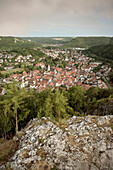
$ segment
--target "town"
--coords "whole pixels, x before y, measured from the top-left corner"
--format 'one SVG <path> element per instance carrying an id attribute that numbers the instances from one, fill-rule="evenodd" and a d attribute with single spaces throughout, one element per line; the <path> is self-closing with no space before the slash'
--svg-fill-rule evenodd
<path id="1" fill-rule="evenodd" d="M 65 87 L 68 89 L 74 85 L 76 85 L 83 86 L 85 90 L 88 90 L 92 86 L 100 88 L 109 88 L 108 79 L 109 81 L 109 76 L 108 76 L 111 70 L 111 67 L 107 65 L 104 65 L 100 62 L 96 62 L 94 58 L 88 57 L 82 54 L 82 52 L 77 49 L 54 49 L 50 48 L 52 49 L 43 49 L 41 50 L 48 58 L 56 61 L 58 60 L 57 64 L 53 67 L 52 64 L 46 64 L 46 57 L 42 58 L 40 56 L 39 61 L 34 67 L 35 69 L 31 71 L 27 72 L 25 70 L 20 74 L 13 74 L 6 78 L 1 79 L 2 83 L 9 83 L 15 80 L 21 83 L 21 88 L 27 87 L 25 88 L 32 88 L 39 92 L 45 89 L 49 86 L 53 89 L 56 87 L 61 87 L 59 86 Z M 3 55 L 1 52 L 0 57 L 0 67 L 3 67 L 4 70 L 8 70 L 13 69 L 20 65 L 20 64 L 25 63 L 32 66 L 36 61 L 34 57 L 30 54 L 26 56 L 19 55 L 15 57 L 10 54 Z M 95 72 L 96 67 L 100 67 L 100 69 Z M 60 64 L 58 63 L 62 63 L 63 61 L 64 65 Z M 3 66 L 4 62 L 5 64 L 4 68 Z M 12 62 L 13 59 L 13 64 Z"/>

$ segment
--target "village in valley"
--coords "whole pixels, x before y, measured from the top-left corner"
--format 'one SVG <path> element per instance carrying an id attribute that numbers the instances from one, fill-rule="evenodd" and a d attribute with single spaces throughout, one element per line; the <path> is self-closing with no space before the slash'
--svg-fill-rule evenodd
<path id="1" fill-rule="evenodd" d="M 49 86 L 53 89 L 56 87 L 61 87 L 59 86 L 65 87 L 68 89 L 74 85 L 78 86 L 83 86 L 85 90 L 88 90 L 92 86 L 100 88 L 109 88 L 109 74 L 111 70 L 111 67 L 107 65 L 103 65 L 101 62 L 97 62 L 94 58 L 85 56 L 82 52 L 83 51 L 74 48 L 72 49 L 57 49 L 59 48 L 53 49 L 48 49 L 46 48 L 41 50 L 47 57 L 49 59 L 51 59 L 51 61 L 58 61 L 54 66 L 48 62 L 49 64 L 46 63 L 46 57 L 40 57 L 38 63 L 36 63 L 36 59 L 30 54 L 26 56 L 19 55 L 17 56 L 16 57 L 10 54 L 5 54 L 0 53 L 0 67 L 7 71 L 8 70 L 17 68 L 20 64 L 25 63 L 30 66 L 36 68 L 31 71 L 26 72 L 23 68 L 23 73 L 19 74 L 11 74 L 9 77 L 1 78 L 0 83 L 2 84 L 13 82 L 11 81 L 15 80 L 21 83 L 20 84 L 21 88 L 32 88 L 39 92 L 45 89 Z M 5 66 L 3 68 L 3 66 L 4 61 L 5 62 Z M 95 69 L 99 67 L 99 69 Z M 61 64 L 64 63 L 64 65 Z"/>

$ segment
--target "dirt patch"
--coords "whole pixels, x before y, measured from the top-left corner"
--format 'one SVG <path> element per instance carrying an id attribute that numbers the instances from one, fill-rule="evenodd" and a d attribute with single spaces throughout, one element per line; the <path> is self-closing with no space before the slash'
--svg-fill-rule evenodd
<path id="1" fill-rule="evenodd" d="M 25 149 L 22 153 L 22 160 L 24 158 L 28 158 L 29 157 L 27 149 L 26 151 Z"/>
<path id="2" fill-rule="evenodd" d="M 70 145 L 75 145 L 75 137 L 72 135 L 68 135 L 68 140 Z"/>
<path id="3" fill-rule="evenodd" d="M 51 166 L 45 161 L 39 161 L 30 169 L 33 170 L 51 170 Z"/>
<path id="4" fill-rule="evenodd" d="M 40 156 L 43 161 L 45 160 L 46 156 L 46 154 L 43 148 L 41 149 L 40 149 L 37 151 L 37 155 Z"/>
<path id="5" fill-rule="evenodd" d="M 17 149 L 18 147 L 17 143 L 16 142 L 15 143 L 13 139 L 9 140 L 6 140 L 6 141 L 2 139 L 0 139 L 0 166 L 5 163 L 10 159 L 8 158 L 11 158 Z"/>

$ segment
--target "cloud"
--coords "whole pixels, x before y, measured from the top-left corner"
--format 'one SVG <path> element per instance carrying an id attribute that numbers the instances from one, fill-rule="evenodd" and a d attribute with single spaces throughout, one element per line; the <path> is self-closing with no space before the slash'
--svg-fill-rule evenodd
<path id="1" fill-rule="evenodd" d="M 87 28 L 89 30 L 94 27 L 99 30 L 103 27 L 107 28 L 108 26 L 110 33 L 113 28 L 113 1 L 111 0 L 77 0 L 0 0 L 0 20 L 1 24 L 0 29 L 0 34 L 3 35 L 27 35 L 31 34 L 34 35 L 34 33 L 38 35 L 38 31 L 40 35 L 42 29 L 42 33 L 47 34 L 51 34 L 51 32 L 62 34 L 67 31 L 69 34 L 69 30 L 74 34 L 79 31 L 73 31 L 76 30 L 83 30 Z M 62 30 L 65 29 L 65 31 Z M 113 30 L 112 33 L 113 35 Z"/>

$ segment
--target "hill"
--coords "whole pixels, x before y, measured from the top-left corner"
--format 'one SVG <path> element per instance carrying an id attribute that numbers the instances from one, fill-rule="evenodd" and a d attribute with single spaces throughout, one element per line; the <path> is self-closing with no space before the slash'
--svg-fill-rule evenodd
<path id="1" fill-rule="evenodd" d="M 112 139 L 113 132 L 112 127 L 113 119 L 113 115 L 104 116 L 100 117 L 96 116 L 78 117 L 74 116 L 70 118 L 59 123 L 49 118 L 44 117 L 40 119 L 35 118 L 29 122 L 25 128 L 14 137 L 15 143 L 17 142 L 19 146 L 17 150 L 13 155 L 7 164 L 0 167 L 0 170 L 12 169 L 15 170 L 27 170 L 25 169 L 34 170 L 58 170 L 56 169 L 63 170 L 93 170 L 113 170 L 113 137 Z M 1 147 L 1 154 L 3 149 Z M 6 150 L 5 145 L 4 150 Z"/>
<path id="2" fill-rule="evenodd" d="M 64 44 L 70 41 L 71 39 L 72 41 L 72 37 L 24 37 L 23 39 L 35 42 L 43 44 Z"/>
<path id="3" fill-rule="evenodd" d="M 87 50 L 83 52 L 90 54 L 88 55 L 93 54 L 94 54 L 98 56 L 98 58 L 102 58 L 104 60 L 108 60 L 108 59 L 113 61 L 113 44 L 109 44 L 111 45 L 102 45 L 91 47 Z"/>
<path id="4" fill-rule="evenodd" d="M 31 48 L 38 47 L 41 45 L 38 43 L 34 42 L 30 42 L 27 40 L 23 40 L 22 38 L 10 37 L 4 37 L 0 36 L 0 48 L 1 52 L 3 50 L 10 50 L 20 48 Z"/>
<path id="5" fill-rule="evenodd" d="M 65 47 L 73 47 L 88 48 L 93 46 L 102 45 L 106 45 L 110 43 L 110 37 L 77 37 L 73 39 L 69 42 L 65 44 Z"/>
<path id="6" fill-rule="evenodd" d="M 110 40 L 110 44 L 113 44 L 113 36 Z"/>

